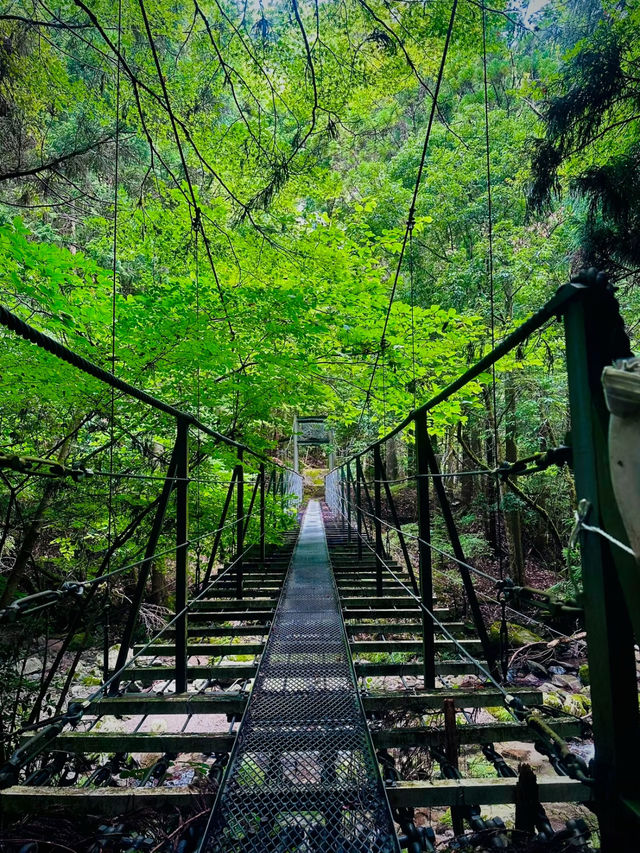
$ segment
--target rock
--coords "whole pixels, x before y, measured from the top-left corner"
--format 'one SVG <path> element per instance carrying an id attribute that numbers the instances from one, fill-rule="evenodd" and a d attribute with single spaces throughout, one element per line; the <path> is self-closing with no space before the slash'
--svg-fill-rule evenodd
<path id="1" fill-rule="evenodd" d="M 22 663 L 17 663 L 16 668 L 18 673 L 22 672 L 25 677 L 41 673 L 42 663 L 38 657 L 28 657 L 23 670 Z"/>
<path id="2" fill-rule="evenodd" d="M 555 675 L 561 675 L 565 673 L 566 671 L 564 667 L 560 666 L 549 666 L 549 672 Z"/>
<path id="3" fill-rule="evenodd" d="M 569 675 L 553 675 L 552 682 L 555 685 L 571 692 L 576 692 L 580 690 L 582 685 L 577 677 Z"/>
<path id="4" fill-rule="evenodd" d="M 546 668 L 537 662 L 532 660 L 527 660 L 526 664 L 531 673 L 541 678 L 546 679 L 548 675 Z"/>
<path id="5" fill-rule="evenodd" d="M 549 684 L 542 685 L 543 695 L 543 704 L 562 711 L 563 705 L 563 699 L 553 690 L 553 686 Z"/>
<path id="6" fill-rule="evenodd" d="M 543 638 L 526 628 L 517 624 L 508 622 L 507 627 L 509 640 L 509 644 L 514 647 L 519 647 L 535 643 L 542 643 L 546 642 Z M 489 636 L 492 641 L 496 643 L 500 643 L 500 631 L 501 623 L 497 620 L 489 628 Z"/>

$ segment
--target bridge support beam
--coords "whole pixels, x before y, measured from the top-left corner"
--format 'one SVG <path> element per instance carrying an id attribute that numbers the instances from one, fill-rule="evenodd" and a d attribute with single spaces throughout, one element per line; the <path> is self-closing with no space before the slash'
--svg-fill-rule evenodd
<path id="1" fill-rule="evenodd" d="M 639 613 L 638 568 L 634 558 L 618 550 L 596 532 L 581 529 L 580 535 L 584 605 L 587 634 L 595 749 L 593 768 L 595 778 L 594 805 L 600 824 L 602 853 L 632 853 L 637 849 L 640 820 L 637 775 L 640 754 L 638 700 L 632 619 Z M 617 538 L 627 541 L 611 485 L 608 458 L 607 435 L 609 417 L 601 385 L 602 369 L 616 359 L 630 356 L 630 350 L 616 301 L 603 276 L 587 276 L 578 283 L 587 285 L 567 307 L 565 315 L 566 350 L 571 416 L 571 439 L 575 480 L 578 501 L 588 501 L 588 525 L 604 529 Z"/>
<path id="2" fill-rule="evenodd" d="M 419 582 L 421 599 L 425 609 L 421 609 L 423 646 L 424 682 L 425 689 L 434 689 L 436 676 L 435 663 L 435 629 L 433 615 L 433 596 L 432 561 L 430 543 L 431 532 L 429 483 L 428 474 L 428 460 L 426 452 L 426 445 L 429 440 L 425 412 L 421 412 L 416 415 L 415 426 L 415 445 L 417 501 L 418 518 Z"/>
<path id="3" fill-rule="evenodd" d="M 176 496 L 176 585 L 175 608 L 176 612 L 175 633 L 175 670 L 176 692 L 184 692 L 187 688 L 187 615 L 186 611 L 188 583 L 187 573 L 188 567 L 188 479 L 189 475 L 188 452 L 189 425 L 187 419 L 179 418 L 177 424 L 176 459 Z"/>

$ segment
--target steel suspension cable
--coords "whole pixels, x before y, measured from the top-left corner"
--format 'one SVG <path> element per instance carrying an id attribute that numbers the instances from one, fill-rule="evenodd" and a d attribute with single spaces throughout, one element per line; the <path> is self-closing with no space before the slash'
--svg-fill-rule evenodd
<path id="1" fill-rule="evenodd" d="M 415 223 L 415 210 L 426 159 L 431 133 L 438 104 L 438 99 L 441 86 L 456 15 L 458 0 L 453 0 L 449 22 L 435 87 L 433 94 L 431 108 L 420 160 L 399 257 L 396 267 L 381 337 L 380 342 L 380 347 L 376 355 L 365 399 L 360 416 L 359 423 L 360 425 L 369 402 L 380 355 L 384 356 L 385 337 L 404 257 L 409 239 Z"/>
<path id="2" fill-rule="evenodd" d="M 500 583 L 500 579 L 458 558 L 454 555 L 440 548 L 416 535 L 406 531 L 401 531 L 402 535 L 428 547 L 442 556 L 462 566 L 477 575 L 496 584 Z M 532 623 L 548 629 L 552 633 L 568 639 L 569 635 L 563 633 L 541 621 L 527 615 L 507 604 L 506 609 Z M 502 603 L 479 590 L 476 593 L 492 604 L 498 605 Z M 398 528 L 390 524 L 383 519 L 379 519 L 381 524 L 393 531 L 398 532 Z M 374 518 L 373 514 L 361 507 L 360 512 L 369 517 Z M 444 577 L 449 576 L 443 571 L 433 567 L 434 572 Z M 357 509 L 356 505 L 350 502 L 351 509 Z"/>
<path id="3" fill-rule="evenodd" d="M 118 229 L 118 193 L 119 175 L 121 74 L 120 61 L 122 34 L 122 0 L 118 0 L 118 8 L 116 78 L 114 183 L 114 202 L 112 252 L 111 326 L 111 371 L 115 376 L 116 368 L 116 305 L 117 283 Z M 115 526 L 114 511 L 114 500 L 115 480 L 110 476 L 108 483 L 108 530 L 107 575 L 104 604 L 103 641 L 103 670 L 105 677 L 108 673 L 108 665 L 110 638 L 110 605 L 111 587 L 109 577 L 109 570 L 111 565 L 113 538 Z M 110 387 L 110 431 L 109 454 L 109 472 L 113 475 L 114 463 L 115 425 L 115 386 Z"/>

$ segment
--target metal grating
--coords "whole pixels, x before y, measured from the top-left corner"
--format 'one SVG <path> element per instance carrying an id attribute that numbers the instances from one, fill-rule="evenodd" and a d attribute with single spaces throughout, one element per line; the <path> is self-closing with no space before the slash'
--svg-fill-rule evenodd
<path id="1" fill-rule="evenodd" d="M 310 501 L 250 699 L 222 787 L 213 810 L 201 850 L 210 853 L 270 853 L 397 853 L 399 847 L 357 688 L 329 559 L 319 503 Z"/>

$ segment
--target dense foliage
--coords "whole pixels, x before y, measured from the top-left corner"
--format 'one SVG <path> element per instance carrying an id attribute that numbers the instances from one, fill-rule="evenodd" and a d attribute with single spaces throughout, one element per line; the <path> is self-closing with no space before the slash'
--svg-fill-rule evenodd
<path id="1" fill-rule="evenodd" d="M 539 305 L 586 260 L 614 270 L 622 285 L 633 283 L 639 258 L 633 234 L 638 222 L 637 2 L 550 2 L 532 18 L 522 4 L 459 2 L 407 250 L 402 245 L 452 7 L 451 1 L 328 0 L 324 3 L 136 0 L 64 0 L 52 7 L 39 0 L 19 0 L 0 11 L 0 116 L 2 160 L 0 179 L 0 290 L 7 307 L 74 350 L 257 450 L 285 457 L 294 413 L 329 415 L 342 448 L 361 446 L 443 386 Z M 103 470 L 148 476 L 163 473 L 174 437 L 172 420 L 154 414 L 11 335 L 2 333 L 2 452 L 51 456 Z M 96 479 L 77 488 L 51 486 L 5 472 L 3 566 L 9 575 L 29 530 L 36 536 L 18 588 L 29 592 L 67 574 L 98 571 L 116 531 L 124 536 L 157 492 L 153 481 Z M 567 425 L 561 333 L 550 327 L 499 366 L 495 412 L 487 374 L 433 415 L 433 427 L 452 466 L 510 458 L 562 442 Z M 505 506 L 562 542 L 572 514 L 565 478 L 543 475 L 525 486 L 531 500 L 505 495 Z M 211 438 L 191 448 L 203 479 L 194 518 L 205 531 L 218 515 L 234 459 Z M 487 512 L 491 499 L 464 489 L 465 507 Z M 629 287 L 621 295 L 632 320 L 635 295 Z M 500 447 L 491 446 L 496 422 Z"/>

